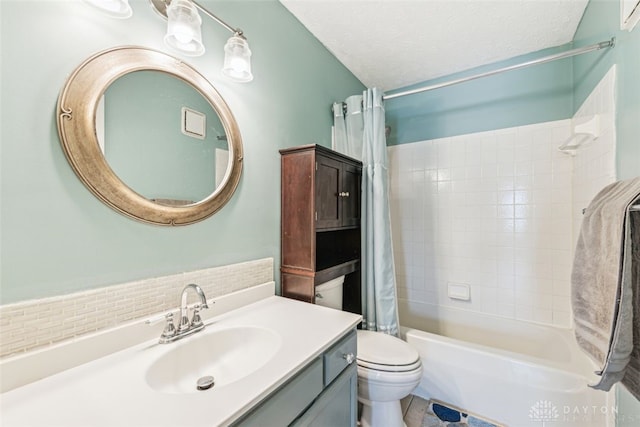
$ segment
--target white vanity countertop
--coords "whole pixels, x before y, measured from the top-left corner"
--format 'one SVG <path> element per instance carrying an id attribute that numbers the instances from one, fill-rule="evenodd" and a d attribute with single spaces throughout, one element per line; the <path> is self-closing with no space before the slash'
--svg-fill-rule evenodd
<path id="1" fill-rule="evenodd" d="M 20 426 L 107 426 L 111 427 L 132 426 L 209 426 L 228 425 L 293 376 L 296 372 L 329 347 L 343 334 L 356 326 L 361 320 L 360 316 L 276 296 L 272 296 L 205 321 L 205 331 L 169 344 L 158 344 L 156 339 L 129 348 L 10 391 L 0 395 L 0 424 L 5 427 Z M 275 331 L 281 338 L 281 344 L 274 357 L 254 373 L 227 385 L 215 386 L 209 390 L 191 393 L 173 394 L 156 391 L 147 384 L 145 374 L 154 361 L 174 348 L 206 332 L 242 326 L 261 327 Z"/>

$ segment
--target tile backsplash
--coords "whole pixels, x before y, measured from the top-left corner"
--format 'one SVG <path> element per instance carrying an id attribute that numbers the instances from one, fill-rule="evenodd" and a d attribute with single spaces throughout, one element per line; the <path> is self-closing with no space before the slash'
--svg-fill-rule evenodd
<path id="1" fill-rule="evenodd" d="M 85 291 L 68 295 L 27 301 L 0 306 L 0 357 L 35 349 L 88 333 L 116 326 L 122 323 L 179 307 L 180 292 L 188 283 L 197 283 L 204 291 L 208 299 L 272 281 L 274 276 L 272 258 L 265 259 L 142 280 Z M 195 297 L 190 292 L 189 303 L 195 302 Z"/>

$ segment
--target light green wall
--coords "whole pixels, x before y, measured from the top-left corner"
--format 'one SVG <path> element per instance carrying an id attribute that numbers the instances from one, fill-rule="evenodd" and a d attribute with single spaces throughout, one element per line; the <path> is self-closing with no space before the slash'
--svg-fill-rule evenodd
<path id="1" fill-rule="evenodd" d="M 55 122 L 55 107 L 58 94 L 70 72 L 85 58 L 98 51 L 118 45 L 139 45 L 165 51 L 162 41 L 166 24 L 148 7 L 148 0 L 131 0 L 135 15 L 127 21 L 108 18 L 80 1 L 1 1 L 0 6 L 1 79 L 0 96 L 3 123 L 0 129 L 1 169 L 1 303 L 7 303 L 26 299 L 63 294 L 100 286 L 265 257 L 275 257 L 276 273 L 279 265 L 280 174 L 279 148 L 311 143 L 330 145 L 331 103 L 363 90 L 363 85 L 349 72 L 275 0 L 241 1 L 203 1 L 211 10 L 246 32 L 253 53 L 254 81 L 245 85 L 229 82 L 221 75 L 224 43 L 230 34 L 204 16 L 203 39 L 208 52 L 200 58 L 184 58 L 214 84 L 231 108 L 241 129 L 245 152 L 243 177 L 234 197 L 218 214 L 200 223 L 184 227 L 167 228 L 143 224 L 120 215 L 96 199 L 75 176 L 60 149 Z"/>
<path id="2" fill-rule="evenodd" d="M 616 427 L 637 427 L 640 423 L 640 402 L 623 387 L 621 386 L 617 386 L 617 404 L 618 412 L 616 416 Z"/>
<path id="3" fill-rule="evenodd" d="M 620 179 L 628 178 L 640 175 L 640 25 L 630 32 L 620 30 L 620 5 L 618 0 L 590 0 L 574 38 L 576 47 L 616 37 L 616 46 L 601 55 L 584 55 L 574 58 L 574 106 L 576 110 L 614 63 L 617 64 L 616 114 L 617 150 L 617 172 Z"/>
<path id="4" fill-rule="evenodd" d="M 393 99 L 385 102 L 386 122 L 392 129 L 387 145 L 393 145 L 543 122 L 568 118 L 572 116 L 572 64 L 570 58 L 508 72 L 443 88 Z M 528 61 L 568 49 L 567 45 L 545 50 L 447 76 L 400 89 L 411 89 L 477 74 Z"/>

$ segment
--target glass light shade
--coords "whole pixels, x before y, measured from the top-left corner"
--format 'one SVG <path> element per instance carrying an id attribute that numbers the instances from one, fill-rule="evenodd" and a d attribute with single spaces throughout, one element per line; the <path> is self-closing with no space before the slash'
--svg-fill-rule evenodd
<path id="1" fill-rule="evenodd" d="M 223 69 L 222 71 L 224 75 L 237 82 L 249 82 L 253 80 L 250 58 L 251 56 L 251 51 L 246 40 L 238 35 L 230 37 L 224 47 L 225 53 Z"/>
<path id="2" fill-rule="evenodd" d="M 171 48 L 185 55 L 192 56 L 199 56 L 203 54 L 205 50 L 202 43 L 201 30 L 201 25 L 202 21 L 194 5 L 188 0 L 172 0 L 170 4 L 167 8 L 168 23 L 167 28 L 167 32 L 164 38 L 165 44 Z"/>
<path id="3" fill-rule="evenodd" d="M 85 2 L 99 9 L 109 16 L 116 18 L 125 19 L 131 17 L 133 12 L 128 0 L 85 0 Z"/>

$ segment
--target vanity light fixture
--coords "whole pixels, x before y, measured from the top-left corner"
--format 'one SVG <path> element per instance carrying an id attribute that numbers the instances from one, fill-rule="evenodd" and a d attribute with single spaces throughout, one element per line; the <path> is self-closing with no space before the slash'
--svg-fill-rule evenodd
<path id="1" fill-rule="evenodd" d="M 162 16 L 167 17 L 168 22 L 166 35 L 164 39 L 166 45 L 182 54 L 190 56 L 199 56 L 203 54 L 205 49 L 202 43 L 200 26 L 202 22 L 198 10 L 222 26 L 233 34 L 228 40 L 224 47 L 225 55 L 222 73 L 232 80 L 238 82 L 249 82 L 253 80 L 250 61 L 251 51 L 241 29 L 232 27 L 195 1 L 191 0 L 150 0 L 152 7 Z"/>
<path id="2" fill-rule="evenodd" d="M 232 33 L 224 47 L 225 57 L 222 71 L 225 76 L 234 81 L 244 83 L 252 81 L 253 77 L 251 69 L 251 52 L 246 38 L 241 29 L 232 27 L 195 1 L 191 0 L 149 0 L 153 9 L 160 15 L 167 19 L 167 32 L 164 38 L 165 44 L 174 51 L 187 56 L 200 56 L 204 54 L 205 49 L 202 42 L 201 29 L 202 22 L 198 10 Z M 132 14 L 132 10 L 129 4 L 129 0 L 86 0 L 84 1 L 98 8 L 110 16 L 118 18 L 129 18 Z"/>
<path id="3" fill-rule="evenodd" d="M 201 30 L 201 25 L 202 21 L 195 6 L 188 0 L 172 0 L 166 9 L 167 17 L 167 32 L 164 38 L 164 43 L 172 49 L 189 56 L 200 56 L 204 53 L 205 49 L 202 43 Z"/>

